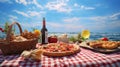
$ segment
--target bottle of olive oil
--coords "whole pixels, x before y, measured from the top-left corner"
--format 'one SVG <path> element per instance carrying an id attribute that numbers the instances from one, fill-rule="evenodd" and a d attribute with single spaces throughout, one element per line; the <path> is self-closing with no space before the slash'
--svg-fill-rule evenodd
<path id="1" fill-rule="evenodd" d="M 42 25 L 41 33 L 42 35 L 42 44 L 47 44 L 48 42 L 48 31 L 46 27 L 46 23 L 45 18 L 43 18 Z"/>

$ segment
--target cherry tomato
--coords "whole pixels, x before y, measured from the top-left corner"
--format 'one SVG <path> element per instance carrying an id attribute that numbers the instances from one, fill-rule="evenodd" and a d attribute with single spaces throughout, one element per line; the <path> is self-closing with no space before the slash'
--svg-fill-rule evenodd
<path id="1" fill-rule="evenodd" d="M 110 40 L 106 37 L 101 38 L 102 41 L 106 41 Z"/>

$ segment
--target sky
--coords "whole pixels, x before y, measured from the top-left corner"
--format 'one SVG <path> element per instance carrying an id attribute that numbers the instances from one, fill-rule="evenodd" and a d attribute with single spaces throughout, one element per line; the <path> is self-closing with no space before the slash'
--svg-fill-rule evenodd
<path id="1" fill-rule="evenodd" d="M 120 0 L 0 0 L 0 26 L 3 27 L 6 21 L 7 22 L 11 23 L 14 22 L 19 22 L 22 27 L 22 29 L 32 30 L 34 28 L 41 30 L 42 26 L 42 20 L 44 16 L 46 20 L 46 26 L 49 32 L 80 32 L 85 29 L 87 29 L 91 31 L 92 32 L 120 32 L 119 30 L 120 28 Z"/>

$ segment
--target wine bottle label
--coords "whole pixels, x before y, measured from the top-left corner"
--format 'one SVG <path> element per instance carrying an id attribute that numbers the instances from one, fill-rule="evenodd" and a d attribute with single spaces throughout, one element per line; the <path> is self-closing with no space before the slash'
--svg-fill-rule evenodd
<path id="1" fill-rule="evenodd" d="M 45 31 L 45 43 L 48 43 L 48 33 L 49 32 Z"/>

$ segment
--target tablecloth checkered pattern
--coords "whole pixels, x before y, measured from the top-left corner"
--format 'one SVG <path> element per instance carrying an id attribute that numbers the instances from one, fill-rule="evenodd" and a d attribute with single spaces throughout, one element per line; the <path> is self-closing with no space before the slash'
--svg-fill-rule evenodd
<path id="1" fill-rule="evenodd" d="M 1 64 L 0 66 L 3 67 L 7 67 L 5 66 L 10 67 L 120 67 L 120 51 L 119 53 L 109 54 L 105 54 L 93 52 L 93 51 L 81 48 L 80 47 L 81 51 L 78 53 L 70 56 L 58 57 L 54 57 L 42 56 L 42 57 L 41 61 L 25 60 L 21 57 L 19 56 L 21 55 L 17 55 L 3 56 L 4 55 L 0 54 L 0 60 Z"/>

